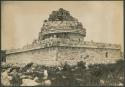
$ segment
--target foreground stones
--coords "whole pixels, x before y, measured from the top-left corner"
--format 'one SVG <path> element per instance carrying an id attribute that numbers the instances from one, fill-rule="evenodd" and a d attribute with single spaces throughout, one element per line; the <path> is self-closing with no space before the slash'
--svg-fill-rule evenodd
<path id="1" fill-rule="evenodd" d="M 90 85 L 94 86 L 98 85 L 105 86 L 123 86 L 124 76 L 123 78 L 123 73 L 122 62 L 119 62 L 119 63 L 107 65 L 93 65 L 85 67 L 85 63 L 81 64 L 82 63 L 78 63 L 78 65 L 74 66 L 67 65 L 67 64 L 63 66 L 55 67 L 48 67 L 37 65 L 34 66 L 34 64 L 28 64 L 23 67 L 16 67 L 18 66 L 11 67 L 13 66 L 2 67 L 1 80 L 2 85 L 7 86 L 70 86 L 86 86 Z M 119 68 L 119 73 L 118 71 Z M 110 75 L 109 73 L 110 71 Z"/>
<path id="2" fill-rule="evenodd" d="M 36 86 L 40 84 L 35 81 L 31 79 L 23 79 L 22 81 L 22 85 L 20 86 Z"/>
<path id="3" fill-rule="evenodd" d="M 8 71 L 10 70 L 7 70 L 3 72 L 1 76 L 1 82 L 3 85 L 10 86 L 11 85 L 10 80 L 12 80 L 12 77 L 8 75 Z"/>

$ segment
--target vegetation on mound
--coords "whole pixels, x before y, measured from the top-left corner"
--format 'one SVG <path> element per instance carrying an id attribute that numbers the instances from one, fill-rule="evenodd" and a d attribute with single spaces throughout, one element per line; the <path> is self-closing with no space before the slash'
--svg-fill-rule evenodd
<path id="1" fill-rule="evenodd" d="M 44 75 L 43 74 L 45 68 L 48 72 L 48 78 L 51 82 L 51 85 L 54 86 L 85 86 L 89 86 L 94 85 L 94 86 L 98 85 L 109 86 L 117 86 L 122 84 L 123 86 L 124 78 L 124 61 L 122 60 L 120 60 L 113 64 L 99 64 L 89 65 L 87 68 L 85 63 L 81 61 L 77 63 L 78 64 L 74 66 L 68 65 L 66 62 L 63 66 L 59 67 L 49 67 L 40 65 L 36 65 L 32 63 L 28 64 L 24 67 L 12 67 L 12 64 L 11 66 L 11 70 L 7 73 L 9 74 L 13 72 L 15 69 L 18 74 L 16 80 L 18 82 L 15 82 L 15 80 L 11 81 L 12 86 L 14 85 L 18 85 L 18 86 L 22 84 L 21 80 L 22 76 L 29 76 L 32 78 L 38 77 L 37 83 L 42 83 Z M 9 65 L 8 66 L 4 66 L 2 69 L 2 73 L 3 72 L 8 68 L 10 68 Z"/>

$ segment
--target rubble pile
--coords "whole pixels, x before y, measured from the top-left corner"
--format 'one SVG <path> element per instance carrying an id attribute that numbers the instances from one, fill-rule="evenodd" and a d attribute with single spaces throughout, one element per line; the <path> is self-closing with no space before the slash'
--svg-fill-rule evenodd
<path id="1" fill-rule="evenodd" d="M 68 21 L 71 21 L 78 20 L 76 19 L 70 15 L 69 11 L 67 11 L 62 8 L 61 8 L 57 11 L 53 11 L 52 14 L 51 13 L 48 19 L 50 21 L 66 21 L 64 20 Z"/>

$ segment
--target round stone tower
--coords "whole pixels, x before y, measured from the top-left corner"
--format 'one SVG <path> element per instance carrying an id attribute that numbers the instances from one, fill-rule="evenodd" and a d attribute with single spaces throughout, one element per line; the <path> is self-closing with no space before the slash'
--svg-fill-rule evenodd
<path id="1" fill-rule="evenodd" d="M 43 22 L 43 25 L 39 34 L 38 38 L 31 43 L 31 44 L 24 46 L 24 48 L 22 49 L 16 49 L 8 50 L 6 53 L 6 62 L 14 64 L 15 63 L 27 63 L 31 62 L 44 65 L 51 66 L 55 66 L 65 64 L 65 62 L 72 65 L 76 65 L 79 61 L 83 61 L 87 63 L 87 64 L 102 63 L 107 63 L 111 62 L 108 60 L 111 60 L 113 64 L 113 62 L 120 58 L 120 53 L 121 53 L 119 45 L 112 44 L 108 44 L 91 42 L 84 41 L 84 37 L 86 36 L 86 30 L 79 21 L 75 18 L 71 16 L 69 12 L 61 8 L 57 11 L 54 11 L 50 14 L 48 19 Z"/>
<path id="2" fill-rule="evenodd" d="M 42 25 L 41 32 L 39 34 L 39 41 L 42 41 L 48 39 L 58 39 L 63 41 L 65 40 L 82 41 L 83 41 L 85 36 L 86 36 L 86 30 L 87 29 L 83 28 L 82 23 L 78 22 L 78 20 L 70 15 L 69 11 L 67 11 L 62 8 L 61 7 L 58 11 L 54 11 L 50 14 L 48 19 L 46 20 L 44 20 L 43 27 Z"/>

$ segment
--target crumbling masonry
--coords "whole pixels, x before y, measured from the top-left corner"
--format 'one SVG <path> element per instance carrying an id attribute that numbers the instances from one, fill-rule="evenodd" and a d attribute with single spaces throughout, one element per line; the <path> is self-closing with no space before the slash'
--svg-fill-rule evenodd
<path id="1" fill-rule="evenodd" d="M 104 63 L 113 63 L 117 60 L 121 58 L 121 49 L 120 45 L 107 43 L 98 43 L 91 41 L 90 42 L 84 41 L 84 37 L 86 36 L 86 29 L 84 28 L 83 27 L 81 22 L 80 22 L 75 18 L 70 15 L 69 11 L 64 10 L 64 9 L 61 8 L 57 11 L 53 11 L 52 14 L 50 14 L 48 19 L 44 21 L 43 25 L 41 29 L 41 32 L 39 32 L 39 36 L 38 39 L 34 40 L 33 43 L 25 46 L 21 49 L 16 49 L 8 50 L 6 53 L 6 63 L 26 63 L 33 62 L 39 64 L 51 66 L 54 65 L 58 65 L 62 64 L 66 62 L 72 65 L 76 64 L 79 61 L 83 61 L 87 63 L 87 64 Z"/>

